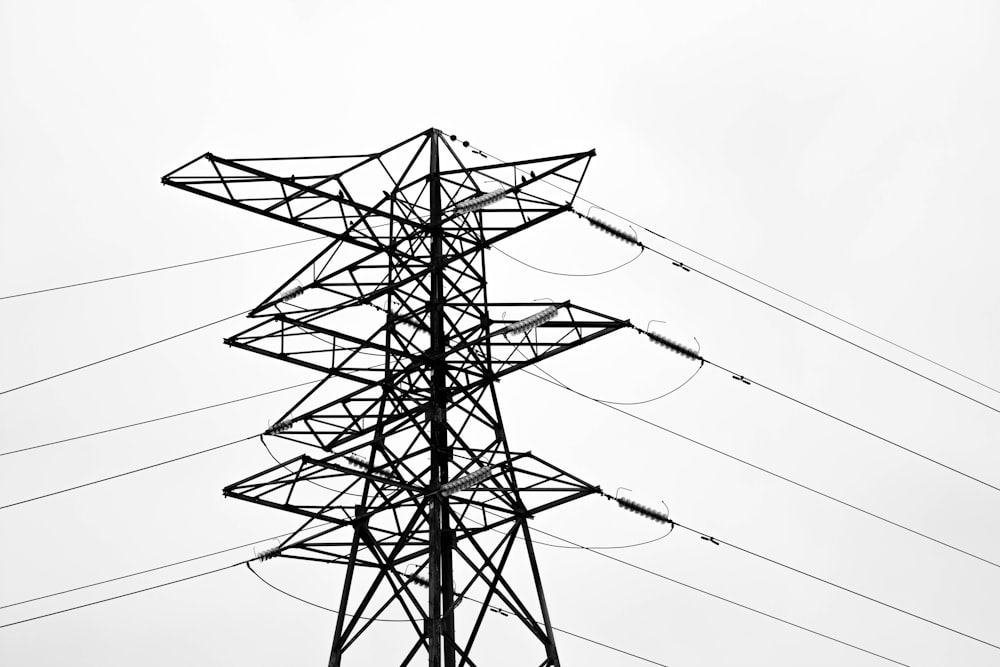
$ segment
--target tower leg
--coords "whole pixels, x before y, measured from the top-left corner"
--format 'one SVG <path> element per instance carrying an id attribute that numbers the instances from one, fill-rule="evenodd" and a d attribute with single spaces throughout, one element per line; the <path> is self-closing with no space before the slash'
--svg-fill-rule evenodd
<path id="1" fill-rule="evenodd" d="M 547 656 L 547 667 L 559 667 L 560 664 L 556 647 L 553 629 L 550 620 L 549 612 L 545 598 L 540 575 L 531 538 L 526 521 L 522 519 L 521 527 L 533 576 L 545 628 L 547 639 L 545 647 Z"/>

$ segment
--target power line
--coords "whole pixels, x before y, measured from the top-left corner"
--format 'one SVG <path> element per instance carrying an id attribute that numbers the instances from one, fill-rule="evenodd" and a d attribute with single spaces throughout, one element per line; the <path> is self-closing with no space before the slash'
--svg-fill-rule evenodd
<path id="1" fill-rule="evenodd" d="M 214 451 L 256 438 L 256 434 L 180 456 L 103 478 L 29 498 L 0 506 L 0 510 L 6 509 L 62 494 L 88 487 L 172 463 Z"/>
<path id="2" fill-rule="evenodd" d="M 609 405 L 622 405 L 633 406 L 642 405 L 658 401 L 680 390 L 693 380 L 701 371 L 703 365 L 699 365 L 699 367 L 680 383 L 667 391 L 647 399 L 643 399 L 635 401 L 613 401 L 611 400 L 592 398 L 601 403 Z M 568 389 L 568 386 L 549 372 L 543 369 L 541 365 L 537 365 L 538 370 L 556 383 Z"/>
<path id="3" fill-rule="evenodd" d="M 287 532 L 225 548 L 204 554 L 183 559 L 122 575 L 17 601 L 0 605 L 0 610 L 14 607 L 118 581 L 169 568 L 256 545 L 290 536 L 302 532 L 317 531 L 325 529 L 323 524 L 315 527 Z M 667 533 L 646 541 L 634 544 L 607 546 L 588 546 L 592 549 L 622 549 L 646 545 L 663 539 L 672 532 L 672 528 Z M 575 549 L 578 547 L 536 541 L 532 543 L 556 548 L 569 549 Z"/>
<path id="4" fill-rule="evenodd" d="M 756 283 L 864 333 L 917 357 L 942 369 L 950 372 L 993 392 L 1000 394 L 999 390 L 950 367 L 932 359 L 826 310 L 752 276 L 734 267 L 702 253 L 692 248 L 621 216 L 616 213 L 615 215 L 648 232 L 681 248 L 710 261 Z M 581 197 L 582 201 L 593 204 Z"/>
<path id="5" fill-rule="evenodd" d="M 555 631 L 566 634 L 590 643 L 615 651 L 644 662 L 662 667 L 668 667 L 667 665 L 611 645 L 603 643 L 588 637 L 574 633 L 570 631 L 555 626 L 551 626 Z"/>
<path id="6" fill-rule="evenodd" d="M 279 593 L 299 602 L 330 613 L 338 613 L 337 611 L 298 596 L 275 585 L 270 582 L 254 569 L 249 561 L 245 565 L 255 577 L 271 589 Z M 411 622 L 411 619 L 391 619 L 367 617 L 348 613 L 342 615 L 349 617 L 372 622 Z"/>
<path id="7" fill-rule="evenodd" d="M 939 381 L 873 350 L 823 327 L 737 287 L 732 284 L 687 264 L 682 264 L 674 258 L 651 247 L 645 246 L 653 253 L 671 262 L 676 266 L 695 273 L 741 294 L 759 303 L 867 353 L 925 380 L 992 411 L 1000 414 L 1000 409 Z"/>
<path id="8" fill-rule="evenodd" d="M 0 453 L 0 457 L 38 449 L 95 436 L 178 417 L 224 406 L 289 390 L 317 383 L 319 381 L 310 381 L 238 398 L 162 416 L 79 435 L 21 448 Z"/>
<path id="9" fill-rule="evenodd" d="M 525 370 L 527 374 L 565 390 L 604 406 L 650 426 L 761 472 L 792 485 L 888 524 L 994 567 L 1000 568 L 1000 564 L 904 525 L 809 486 L 782 475 L 688 436 L 611 404 L 604 403 L 570 387 L 561 385 L 547 378 Z"/>
<path id="10" fill-rule="evenodd" d="M 1000 648 L 996 645 L 932 620 L 835 583 L 722 539 L 711 535 L 713 543 L 722 544 L 815 580 L 901 613 L 994 648 Z M 247 543 L 143 570 L 129 574 L 28 599 L 0 606 L 3 609 L 136 576 L 217 555 L 274 539 L 289 536 L 292 532 L 279 535 Z M 641 545 L 660 540 L 663 536 L 638 544 L 613 547 L 599 547 L 580 545 L 561 537 L 550 535 L 569 544 L 570 546 L 557 545 L 549 543 L 540 543 L 552 547 L 582 549 L 596 551 L 613 548 L 627 548 Z M 253 573 L 266 584 L 285 594 L 322 609 L 334 611 L 293 595 L 274 586 L 262 578 L 258 572 Z M 670 524 L 709 539 L 710 534 L 676 521 Z"/>
<path id="11" fill-rule="evenodd" d="M 626 566 L 727 603 L 820 637 L 865 653 L 889 662 L 906 667 L 911 667 L 902 662 L 862 647 L 810 628 L 722 596 L 624 560 L 604 552 L 593 550 L 562 537 L 539 529 L 535 526 L 534 531 L 565 542 Z"/>
<path id="12" fill-rule="evenodd" d="M 673 531 L 673 524 L 671 524 L 667 531 L 657 537 L 639 542 L 619 545 L 607 545 L 603 546 L 589 545 L 586 548 L 597 550 L 613 550 L 628 549 L 651 544 L 662 540 L 671 535 Z M 577 549 L 577 547 L 560 544 L 555 544 L 536 540 L 532 540 L 532 544 L 537 544 L 553 548 L 566 549 Z M 484 509 L 484 513 L 503 519 L 503 515 Z M 479 525 L 486 526 L 486 523 L 481 523 L 470 517 L 469 522 Z M 501 530 L 497 528 L 489 528 L 493 532 L 502 534 Z M 517 536 L 517 540 L 524 541 L 523 537 Z"/>
<path id="13" fill-rule="evenodd" d="M 704 359 L 705 363 L 733 376 L 733 378 L 758 386 L 776 395 L 856 430 L 958 475 L 996 491 L 1000 491 L 1000 487 L 983 480 L 910 448 L 841 417 L 835 415 L 805 401 L 792 396 L 756 380 L 752 380 L 710 360 Z"/>
<path id="14" fill-rule="evenodd" d="M 217 551 L 188 558 L 99 581 L 30 598 L 11 603 L 0 605 L 0 610 L 70 593 L 105 584 L 126 579 L 188 563 L 259 544 L 273 540 L 280 539 L 294 534 L 299 531 L 292 531 L 262 539 L 222 549 Z"/>
<path id="15" fill-rule="evenodd" d="M 585 641 L 660 667 L 669 667 L 664 664 L 605 643 L 553 626 L 552 629 Z M 291 593 L 269 582 L 248 563 L 247 567 L 260 581 L 272 589 L 281 594 L 305 604 L 324 611 L 336 614 L 339 612 Z M 353 617 L 368 621 L 391 622 L 411 622 L 411 619 L 387 619 L 371 618 L 344 613 L 344 616 Z M 483 601 L 467 596 L 461 596 L 462 600 L 493 608 Z"/>
<path id="16" fill-rule="evenodd" d="M 873 597 L 815 575 L 754 551 L 719 538 L 713 534 L 704 532 L 676 521 L 672 521 L 673 525 L 700 536 L 714 544 L 721 544 L 814 580 L 895 611 L 996 649 L 1000 649 L 997 645 L 946 625 L 888 603 Z"/>
<path id="17" fill-rule="evenodd" d="M 637 260 L 642 255 L 643 249 L 633 257 L 623 263 L 609 269 L 588 273 L 574 273 L 560 272 L 544 269 L 526 262 L 511 255 L 497 247 L 493 245 L 492 249 L 496 250 L 501 254 L 510 259 L 520 264 L 538 272 L 565 277 L 594 277 L 609 274 L 625 267 Z"/>
<path id="18" fill-rule="evenodd" d="M 600 206 L 571 191 L 556 184 L 546 181 L 547 185 L 570 195 L 596 208 L 607 211 L 627 222 L 674 245 L 725 268 L 756 283 L 880 340 L 974 383 L 995 393 L 1000 393 L 1000 390 L 901 345 L 780 289 L 640 224 L 620 214 Z M 671 261 L 676 266 L 696 273 L 788 316 L 897 367 L 1000 414 L 1000 410 L 952 387 L 923 374 L 901 363 L 888 358 L 863 345 L 845 338 L 829 330 L 749 293 L 731 284 L 694 267 L 683 263 L 649 246 L 642 246 Z M 494 160 L 503 161 L 497 157 L 473 146 L 474 150 Z M 516 167 L 515 170 L 525 171 Z"/>
<path id="19" fill-rule="evenodd" d="M 58 615 L 162 588 L 179 583 L 214 574 L 245 564 L 255 576 L 266 585 L 276 591 L 300 602 L 331 613 L 338 612 L 290 593 L 269 582 L 253 569 L 251 564 L 254 559 L 249 559 L 203 572 L 172 580 L 144 588 L 74 606 L 19 620 L 0 625 L 1 629 L 39 620 Z M 669 667 L 664 664 L 578 634 L 553 626 L 554 630 L 603 647 L 660 667 Z M 374 619 L 363 617 L 357 617 L 363 620 L 370 621 L 374 620 L 388 622 L 410 622 L 410 619 Z M 464 599 L 480 604 L 486 604 L 481 601 L 466 597 Z M 344 616 L 354 616 L 345 613 Z"/>
<path id="20" fill-rule="evenodd" d="M 211 570 L 203 572 L 140 589 L 82 604 L 57 610 L 36 616 L 0 625 L 0 629 L 6 628 L 34 621 L 69 612 L 142 593 L 213 574 L 241 565 L 247 561 L 242 561 Z"/>
<path id="21" fill-rule="evenodd" d="M 675 431 L 613 405 L 588 396 L 570 387 L 525 370 L 529 375 L 587 399 L 677 437 L 800 488 L 920 537 L 992 566 L 1000 568 L 998 563 L 926 534 L 804 484 L 757 465 Z M 213 451 L 255 438 L 257 434 L 211 447 L 178 457 L 89 482 L 1 506 L 1 510 L 98 484 Z"/>
<path id="22" fill-rule="evenodd" d="M 247 309 L 234 314 L 152 342 L 73 368 L 20 385 L 0 391 L 0 396 L 78 371 L 151 347 L 212 326 L 251 312 Z"/>
<path id="23" fill-rule="evenodd" d="M 759 471 L 881 521 L 990 565 L 1000 568 L 1000 564 L 993 561 L 869 511 L 745 460 L 622 409 L 612 404 L 589 396 L 557 381 L 533 373 L 525 369 L 525 372 L 532 376 L 617 411 L 625 415 L 704 448 Z M 257 437 L 254 435 L 201 450 L 182 456 L 67 488 L 1 506 L 1 510 L 76 490 L 150 469 L 233 445 Z"/>
<path id="24" fill-rule="evenodd" d="M 0 300 L 10 299 L 50 292 L 110 281 L 199 264 L 256 253 L 322 240 L 324 239 L 321 237 L 260 248 L 224 255 L 206 258 L 183 263 L 149 269 L 91 280 L 3 296 L 0 296 Z"/>

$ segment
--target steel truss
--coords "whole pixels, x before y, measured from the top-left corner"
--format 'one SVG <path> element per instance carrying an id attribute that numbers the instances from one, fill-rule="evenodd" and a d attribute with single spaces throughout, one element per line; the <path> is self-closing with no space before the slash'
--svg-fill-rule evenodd
<path id="1" fill-rule="evenodd" d="M 465 166 L 439 130 L 430 129 L 381 152 L 367 155 L 232 160 L 206 153 L 165 176 L 163 183 L 329 237 L 330 243 L 250 313 L 256 324 L 225 340 L 227 344 L 319 371 L 324 378 L 291 407 L 266 434 L 320 450 L 317 456 L 303 454 L 224 488 L 225 495 L 297 514 L 307 521 L 271 555 L 346 565 L 329 665 L 340 666 L 345 653 L 374 622 L 396 614 L 413 630 L 413 640 L 397 642 L 400 665 L 410 665 L 424 652 L 431 667 L 488 664 L 489 656 L 472 653 L 490 609 L 514 617 L 540 647 L 530 664 L 558 666 L 559 660 L 528 524 L 533 515 L 601 490 L 532 454 L 509 449 L 498 404 L 496 382 L 503 376 L 630 325 L 565 301 L 542 310 L 537 302 L 490 302 L 487 297 L 485 250 L 495 243 L 569 210 L 594 151 L 474 167 Z M 556 179 L 573 193 L 569 201 L 557 202 L 539 193 L 544 178 Z M 456 624 L 456 609 L 467 596 L 484 604 L 465 606 L 462 624 Z"/>

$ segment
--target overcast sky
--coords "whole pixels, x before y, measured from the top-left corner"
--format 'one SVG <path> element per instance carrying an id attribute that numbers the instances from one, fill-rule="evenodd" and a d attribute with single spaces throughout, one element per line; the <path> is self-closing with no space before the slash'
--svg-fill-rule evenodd
<path id="1" fill-rule="evenodd" d="M 597 148 L 582 193 L 620 227 L 624 216 L 986 383 L 1000 386 L 997 240 L 1000 93 L 997 6 L 988 2 L 499 3 L 0 2 L 0 177 L 0 296 L 308 238 L 303 232 L 160 185 L 160 176 L 207 150 L 228 157 L 369 152 L 435 126 L 506 160 Z M 504 380 L 499 395 L 512 448 L 531 451 L 604 488 L 626 487 L 645 505 L 666 501 L 677 521 L 988 641 L 1000 644 L 1000 569 L 887 525 L 524 375 Z M 647 253 L 623 270 L 590 279 L 536 273 L 495 252 L 488 255 L 492 297 L 568 300 L 644 326 L 651 319 L 677 340 L 698 340 L 706 357 L 993 484 L 1000 484 L 999 415 Z M 282 533 L 297 525 L 290 515 L 222 498 L 220 488 L 271 464 L 260 444 L 251 442 L 106 483 L 0 511 L 0 606 Z M 982 557 L 1000 562 L 1000 494 L 708 367 L 683 388 L 660 401 L 627 409 L 693 438 Z M 205 578 L 0 630 L 0 661 L 5 665 L 325 665 L 334 623 L 332 615 L 274 593 L 241 567 Z M 0 301 L 0 391 L 244 310 L 282 284 L 314 251 L 306 245 L 92 286 Z M 886 662 L 579 550 L 538 547 L 554 625 L 672 666 L 876 666 Z M 83 371 L 0 396 L 0 452 L 42 443 L 315 379 L 309 372 L 221 345 L 243 323 L 235 320 Z M 1000 665 L 1000 652 L 679 530 L 666 539 L 613 555 L 916 667 Z M 261 431 L 297 397 L 295 391 L 0 459 L 0 505 L 72 486 Z M 630 331 L 566 354 L 544 367 L 580 392 L 615 401 L 640 401 L 682 383 L 692 368 Z M 569 218 L 519 236 L 500 249 L 553 272 L 596 272 L 629 260 L 632 249 Z M 994 406 L 1000 395 L 794 303 L 644 231 L 647 243 Z M 658 537 L 661 527 L 599 499 L 585 499 L 537 518 L 534 527 L 589 545 L 629 544 Z M 0 611 L 0 625 L 211 569 L 253 555 L 248 548 L 152 574 Z M 342 574 L 336 567 L 278 561 L 258 568 L 273 583 L 321 605 L 334 602 Z M 641 665 L 636 660 L 561 634 L 557 639 L 564 665 Z M 490 616 L 481 665 L 504 665 L 505 618 Z M 381 664 L 377 645 L 348 664 Z"/>

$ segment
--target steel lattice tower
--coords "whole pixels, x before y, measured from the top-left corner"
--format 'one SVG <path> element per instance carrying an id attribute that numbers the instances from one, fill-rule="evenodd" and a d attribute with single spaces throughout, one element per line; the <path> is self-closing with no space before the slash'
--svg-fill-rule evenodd
<path id="1" fill-rule="evenodd" d="M 431 667 L 487 664 L 491 657 L 472 653 L 489 609 L 514 616 L 541 647 L 529 664 L 560 665 L 527 520 L 539 513 L 601 490 L 530 453 L 510 450 L 500 414 L 495 383 L 503 376 L 630 324 L 565 302 L 543 308 L 536 302 L 489 302 L 487 292 L 485 251 L 493 244 L 568 211 L 594 151 L 474 167 L 465 166 L 440 130 L 430 129 L 381 152 L 366 155 L 231 160 L 206 153 L 162 178 L 164 183 L 328 237 L 328 245 L 248 315 L 258 322 L 225 343 L 318 371 L 324 376 L 265 434 L 318 449 L 317 455 L 303 454 L 224 488 L 225 495 L 305 516 L 307 521 L 268 555 L 346 565 L 329 665 L 342 666 L 345 653 L 376 620 L 396 614 L 412 629 L 411 639 L 398 641 L 401 665 L 414 664 L 423 650 Z M 544 178 L 553 178 L 573 193 L 569 201 L 557 202 L 540 194 Z M 456 609 L 465 598 L 464 618 L 456 624 Z"/>

